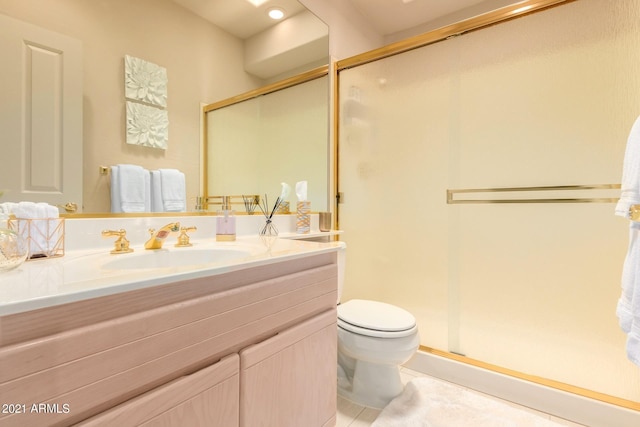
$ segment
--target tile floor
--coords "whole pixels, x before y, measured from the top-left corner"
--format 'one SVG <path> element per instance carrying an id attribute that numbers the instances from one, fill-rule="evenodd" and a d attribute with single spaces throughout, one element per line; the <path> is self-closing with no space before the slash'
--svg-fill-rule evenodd
<path id="1" fill-rule="evenodd" d="M 360 406 L 338 396 L 338 410 L 336 427 L 366 427 L 371 425 L 381 411 L 374 409 Z M 536 414 L 544 418 L 552 421 L 563 427 L 583 427 L 583 425 L 575 423 L 519 405 L 514 404 L 510 402 L 491 397 L 491 398 L 528 412 Z M 401 368 L 401 374 L 402 380 L 405 384 L 413 378 L 420 376 L 424 376 L 424 374 L 405 368 Z M 460 386 L 461 390 L 466 388 Z"/>

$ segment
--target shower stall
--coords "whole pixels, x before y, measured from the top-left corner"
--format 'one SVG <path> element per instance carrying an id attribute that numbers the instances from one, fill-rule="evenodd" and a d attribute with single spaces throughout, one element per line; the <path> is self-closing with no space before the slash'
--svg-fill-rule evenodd
<path id="1" fill-rule="evenodd" d="M 571 386 L 633 407 L 640 402 L 640 370 L 626 358 L 624 333 L 620 330 L 615 313 L 628 237 L 628 221 L 614 215 L 627 135 L 640 110 L 640 3 L 634 0 L 578 0 L 373 61 L 338 68 L 338 217 L 348 247 L 346 284 L 343 299 L 364 298 L 388 302 L 411 311 L 418 320 L 422 350 L 456 354 L 510 371 Z"/>

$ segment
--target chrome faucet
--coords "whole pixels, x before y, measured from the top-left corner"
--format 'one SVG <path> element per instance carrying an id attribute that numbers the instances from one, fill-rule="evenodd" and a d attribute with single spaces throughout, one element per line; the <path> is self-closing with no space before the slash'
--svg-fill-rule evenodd
<path id="1" fill-rule="evenodd" d="M 148 229 L 151 236 L 149 240 L 144 245 L 145 249 L 161 249 L 163 243 L 166 238 L 171 232 L 175 232 L 179 231 L 180 227 L 179 221 L 174 223 L 170 223 L 162 227 L 157 231 L 154 229 Z"/>

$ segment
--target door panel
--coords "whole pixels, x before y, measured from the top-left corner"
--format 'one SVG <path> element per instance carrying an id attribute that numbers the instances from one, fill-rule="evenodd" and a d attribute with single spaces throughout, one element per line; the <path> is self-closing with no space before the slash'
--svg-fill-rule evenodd
<path id="1" fill-rule="evenodd" d="M 3 65 L 0 69 L 0 96 L 2 100 L 0 115 L 0 146 L 3 161 L 0 170 L 0 191 L 4 191 L 1 202 L 26 200 L 61 205 L 72 202 L 82 206 L 82 46 L 80 41 L 0 14 L 0 55 Z"/>

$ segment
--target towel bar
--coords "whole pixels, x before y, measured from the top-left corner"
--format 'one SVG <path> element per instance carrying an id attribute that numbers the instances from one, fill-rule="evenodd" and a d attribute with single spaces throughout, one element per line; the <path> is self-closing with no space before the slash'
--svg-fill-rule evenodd
<path id="1" fill-rule="evenodd" d="M 621 189 L 621 184 L 599 184 L 595 185 L 572 185 L 550 186 L 524 187 L 485 188 L 479 189 L 463 189 L 447 190 L 447 204 L 469 204 L 492 203 L 614 203 L 618 201 L 618 198 L 608 197 L 576 197 L 554 198 L 511 198 L 475 199 L 471 198 L 463 199 L 456 199 L 454 195 L 466 193 L 495 193 L 518 192 L 534 192 L 567 191 L 602 190 L 606 190 Z M 638 216 L 640 219 L 640 204 L 638 207 Z"/>
<path id="2" fill-rule="evenodd" d="M 223 197 L 230 197 L 230 204 L 235 205 L 244 205 L 245 203 L 243 197 L 247 197 L 254 198 L 259 201 L 261 196 L 257 195 L 232 195 L 230 196 L 204 196 L 200 198 L 198 202 L 203 206 L 204 210 L 208 210 L 209 206 L 214 205 L 222 205 L 223 201 Z"/>

